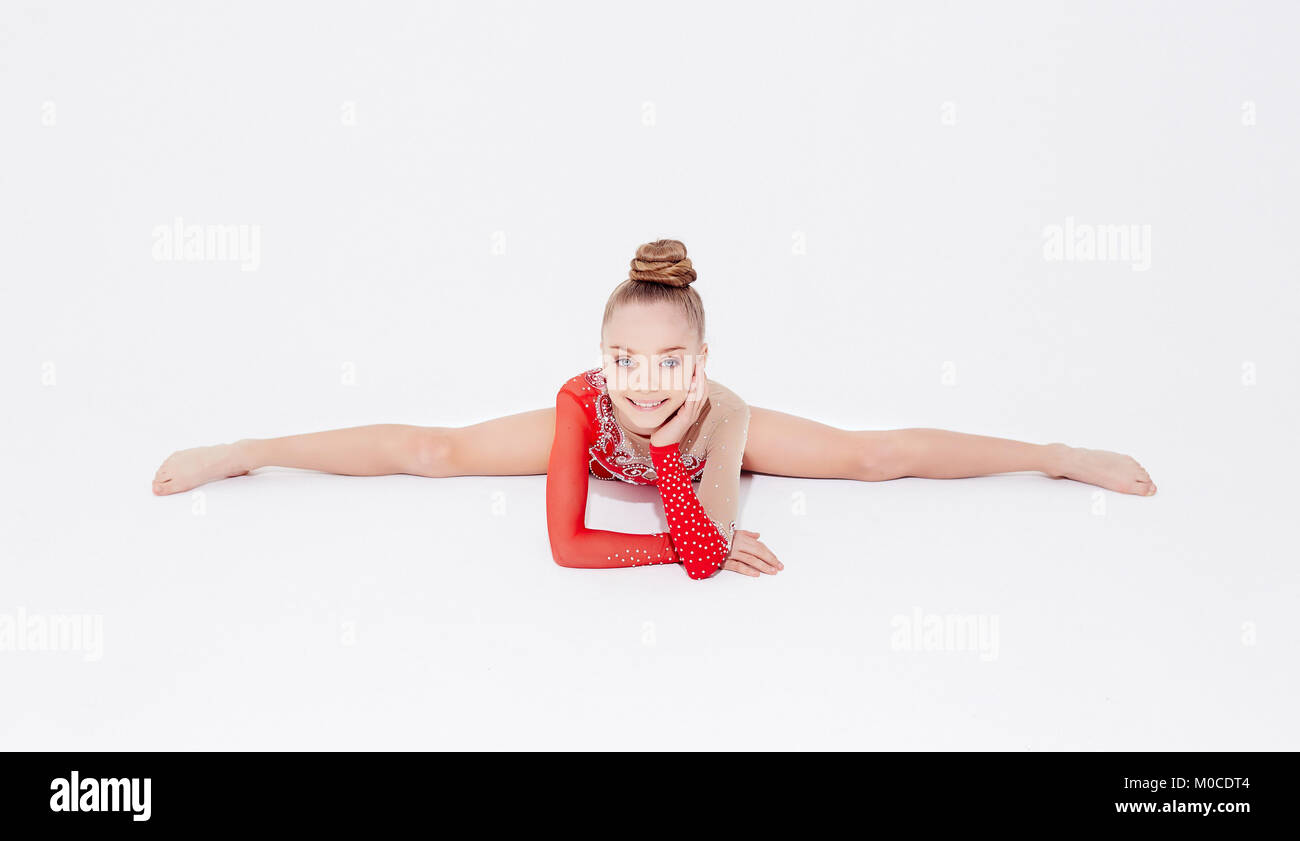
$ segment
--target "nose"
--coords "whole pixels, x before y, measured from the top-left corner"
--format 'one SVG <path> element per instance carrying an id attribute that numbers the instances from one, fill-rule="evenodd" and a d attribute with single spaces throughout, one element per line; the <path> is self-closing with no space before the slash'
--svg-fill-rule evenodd
<path id="1" fill-rule="evenodd" d="M 638 394 L 643 394 L 658 386 L 653 380 L 653 372 L 648 372 L 643 368 L 631 373 L 628 384 L 628 391 Z"/>

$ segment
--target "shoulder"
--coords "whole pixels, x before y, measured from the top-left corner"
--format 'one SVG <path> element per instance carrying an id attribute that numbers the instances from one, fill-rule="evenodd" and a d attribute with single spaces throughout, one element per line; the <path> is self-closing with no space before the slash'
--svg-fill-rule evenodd
<path id="1" fill-rule="evenodd" d="M 590 403 L 594 397 L 600 394 L 603 389 L 603 376 L 599 367 L 583 371 L 571 377 L 562 384 L 556 395 L 557 401 L 565 394 L 571 395 L 584 405 Z"/>
<path id="2" fill-rule="evenodd" d="M 710 454 L 730 443 L 741 443 L 747 438 L 750 418 L 750 407 L 741 397 L 721 383 L 710 379 L 709 384 L 709 399 L 710 407 L 701 431 L 705 434 L 706 452 Z"/>
<path id="3" fill-rule="evenodd" d="M 718 418 L 743 416 L 747 417 L 749 413 L 749 406 L 740 396 L 717 380 L 709 379 L 708 385 L 709 401 L 711 408 L 710 415 Z"/>

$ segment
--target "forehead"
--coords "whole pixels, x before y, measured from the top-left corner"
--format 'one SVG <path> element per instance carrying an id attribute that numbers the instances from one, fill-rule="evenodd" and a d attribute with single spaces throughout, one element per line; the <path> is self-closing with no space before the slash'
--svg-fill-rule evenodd
<path id="1" fill-rule="evenodd" d="M 606 348 L 619 348 L 638 353 L 654 354 L 671 347 L 693 348 L 697 340 L 680 308 L 664 303 L 627 305 L 620 307 L 612 314 L 602 333 L 602 342 Z"/>

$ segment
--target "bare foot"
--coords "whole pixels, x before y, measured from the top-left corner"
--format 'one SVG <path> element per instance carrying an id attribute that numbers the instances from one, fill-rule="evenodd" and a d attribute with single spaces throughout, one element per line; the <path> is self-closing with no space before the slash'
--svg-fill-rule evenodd
<path id="1" fill-rule="evenodd" d="M 240 442 L 232 444 L 198 447 L 175 452 L 162 463 L 153 480 L 152 487 L 154 495 L 165 495 L 183 492 L 216 479 L 246 475 L 250 470 Z"/>
<path id="2" fill-rule="evenodd" d="M 1053 444 L 1057 458 L 1054 469 L 1048 471 L 1051 476 L 1067 478 L 1124 493 L 1148 496 L 1156 493 L 1156 486 L 1146 470 L 1130 456 L 1108 451 L 1073 447 L 1062 444 Z"/>

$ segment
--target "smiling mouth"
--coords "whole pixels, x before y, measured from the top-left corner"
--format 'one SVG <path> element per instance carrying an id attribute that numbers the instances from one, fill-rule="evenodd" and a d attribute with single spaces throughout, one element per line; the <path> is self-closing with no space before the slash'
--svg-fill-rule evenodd
<path id="1" fill-rule="evenodd" d="M 641 403 L 630 398 L 627 398 L 628 402 L 640 411 L 654 411 L 665 403 L 668 398 L 651 403 Z"/>

